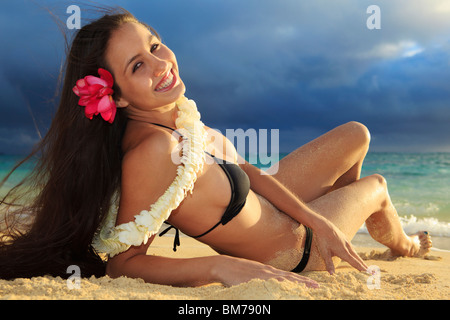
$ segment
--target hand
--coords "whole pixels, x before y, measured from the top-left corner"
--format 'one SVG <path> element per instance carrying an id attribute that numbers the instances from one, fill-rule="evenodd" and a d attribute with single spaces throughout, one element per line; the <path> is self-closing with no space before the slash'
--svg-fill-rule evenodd
<path id="1" fill-rule="evenodd" d="M 359 271 L 366 271 L 368 267 L 355 251 L 351 243 L 347 239 L 345 235 L 336 226 L 326 219 L 323 219 L 319 227 L 314 228 L 314 232 L 316 236 L 316 242 L 320 253 L 325 262 L 327 271 L 331 274 L 335 274 L 335 268 L 332 260 L 332 256 L 336 256 L 347 262 Z"/>
<path id="2" fill-rule="evenodd" d="M 247 282 L 253 279 L 259 279 L 263 280 L 274 279 L 280 281 L 286 280 L 298 283 L 302 283 L 311 288 L 318 288 L 319 284 L 313 280 L 295 273 L 284 271 L 262 263 L 254 261 L 222 255 L 217 256 L 218 262 L 214 270 L 215 276 L 220 282 L 227 286 L 231 286 Z"/>

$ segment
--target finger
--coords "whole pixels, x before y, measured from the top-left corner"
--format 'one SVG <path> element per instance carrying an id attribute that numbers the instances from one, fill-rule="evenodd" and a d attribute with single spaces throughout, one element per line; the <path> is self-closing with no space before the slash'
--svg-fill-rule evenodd
<path id="1" fill-rule="evenodd" d="M 325 263 L 326 269 L 331 275 L 335 273 L 335 271 L 334 264 L 332 260 L 332 256 L 329 250 L 328 249 L 323 247 L 323 245 L 318 243 L 318 247 L 320 255 L 321 256 Z"/>
<path id="2" fill-rule="evenodd" d="M 290 275 L 286 277 L 286 279 L 293 282 L 302 283 L 311 288 L 318 288 L 319 286 L 319 284 L 315 281 L 309 278 L 290 272 L 289 273 Z"/>
<path id="3" fill-rule="evenodd" d="M 312 288 L 319 288 L 319 284 L 315 281 L 311 279 L 305 278 L 302 279 L 297 281 L 298 282 L 305 284 L 307 287 Z"/>
<path id="4" fill-rule="evenodd" d="M 309 287 L 318 288 L 319 286 L 319 284 L 315 281 L 307 277 L 302 276 L 294 273 L 290 272 L 291 275 L 295 276 L 296 280 L 302 283 L 304 283 Z"/>
<path id="5" fill-rule="evenodd" d="M 268 265 L 264 265 L 269 274 L 272 274 L 267 278 L 272 278 L 281 281 L 287 280 L 292 282 L 301 283 L 305 284 L 307 287 L 314 288 L 318 288 L 319 284 L 315 281 L 307 277 L 299 275 L 299 274 L 288 271 L 284 271 L 273 267 Z"/>
<path id="6" fill-rule="evenodd" d="M 360 271 L 365 271 L 369 268 L 368 267 L 362 259 L 356 252 L 351 244 L 348 244 L 348 258 L 343 260 L 348 262 L 351 266 Z"/>
<path id="7" fill-rule="evenodd" d="M 346 260 L 350 265 L 359 271 L 366 271 L 368 268 L 368 266 L 363 262 L 356 258 L 352 256 L 350 256 L 350 259 Z"/>
<path id="8" fill-rule="evenodd" d="M 353 260 L 353 264 L 349 264 L 352 266 L 356 269 L 360 271 L 367 271 L 368 267 L 369 268 L 364 261 L 355 250 L 351 244 L 350 243 L 349 249 L 351 257 L 352 255 Z"/>
<path id="9" fill-rule="evenodd" d="M 335 272 L 335 269 L 331 254 L 328 252 L 324 255 L 322 256 L 325 262 L 327 272 L 328 271 L 332 276 Z"/>
<path id="10" fill-rule="evenodd" d="M 281 279 L 277 279 L 281 281 L 286 280 L 297 283 L 300 283 L 305 285 L 309 288 L 318 288 L 319 286 L 319 284 L 315 281 L 311 279 L 305 278 L 297 278 L 285 277 Z"/>

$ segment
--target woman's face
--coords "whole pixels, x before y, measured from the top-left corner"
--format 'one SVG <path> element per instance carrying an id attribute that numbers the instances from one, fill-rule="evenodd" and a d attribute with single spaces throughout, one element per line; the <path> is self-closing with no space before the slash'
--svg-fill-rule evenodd
<path id="1" fill-rule="evenodd" d="M 185 87 L 179 76 L 178 66 L 175 55 L 169 48 L 162 44 L 158 38 L 150 33 L 148 29 L 138 23 L 129 22 L 123 25 L 113 33 L 108 43 L 108 47 L 106 51 L 106 61 L 113 74 L 115 83 L 120 87 L 121 94 L 117 101 L 118 107 L 125 107 L 139 109 L 140 111 L 149 110 L 172 104 L 182 96 L 185 91 Z"/>

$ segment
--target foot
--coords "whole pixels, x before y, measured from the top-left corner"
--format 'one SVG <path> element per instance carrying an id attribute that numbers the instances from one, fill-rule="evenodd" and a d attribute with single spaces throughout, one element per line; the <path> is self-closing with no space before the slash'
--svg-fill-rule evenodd
<path id="1" fill-rule="evenodd" d="M 408 236 L 407 237 L 407 241 L 404 242 L 404 245 L 400 246 L 403 248 L 400 250 L 395 250 L 391 249 L 393 256 L 422 257 L 423 257 L 430 252 L 432 245 L 431 238 L 427 231 L 420 231 L 416 233 Z"/>
<path id="2" fill-rule="evenodd" d="M 409 236 L 411 240 L 412 245 L 409 253 L 408 256 L 413 257 L 423 257 L 430 252 L 432 245 L 431 237 L 427 231 L 420 231 L 415 234 Z"/>

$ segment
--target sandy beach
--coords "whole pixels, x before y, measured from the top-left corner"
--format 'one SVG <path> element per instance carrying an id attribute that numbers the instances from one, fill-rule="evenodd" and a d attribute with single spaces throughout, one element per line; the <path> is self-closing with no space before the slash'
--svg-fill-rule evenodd
<path id="1" fill-rule="evenodd" d="M 220 284 L 213 284 L 196 288 L 179 288 L 145 283 L 141 280 L 125 278 L 112 279 L 108 277 L 82 279 L 79 288 L 70 289 L 66 280 L 58 277 L 38 277 L 30 279 L 18 279 L 11 281 L 0 280 L 0 298 L 16 300 L 113 300 L 125 299 L 168 300 L 448 300 L 450 296 L 450 253 L 433 251 L 425 258 L 401 258 L 393 259 L 386 254 L 386 249 L 382 247 L 361 247 L 356 245 L 357 250 L 369 266 L 374 266 L 374 276 L 358 272 L 345 263 L 340 264 L 335 275 L 331 276 L 326 272 L 304 272 L 303 274 L 319 282 L 320 288 L 314 290 L 292 282 L 264 281 L 256 280 L 233 287 L 225 287 Z M 216 254 L 210 248 L 191 238 L 181 237 L 182 244 L 176 253 L 172 251 L 172 238 L 168 235 L 155 240 L 147 253 L 175 257 L 190 257 Z"/>

